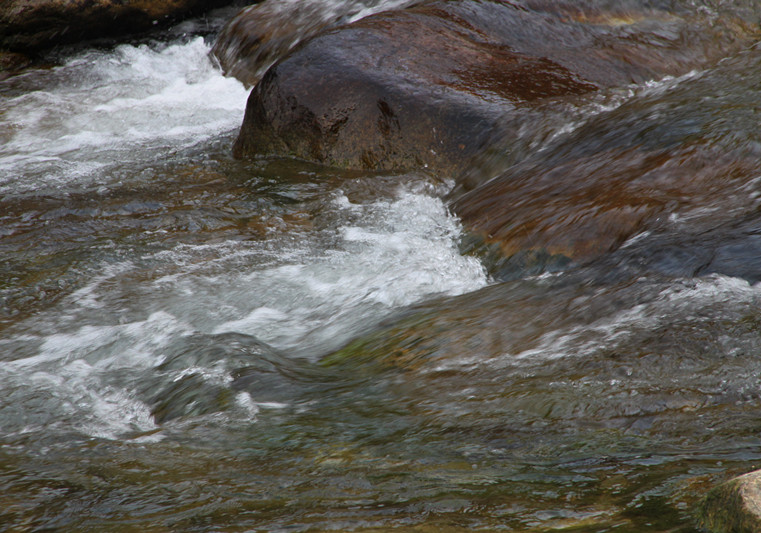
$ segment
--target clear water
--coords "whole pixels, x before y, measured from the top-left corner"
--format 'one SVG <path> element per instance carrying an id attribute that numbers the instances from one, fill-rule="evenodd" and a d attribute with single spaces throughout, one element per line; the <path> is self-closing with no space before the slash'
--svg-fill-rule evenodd
<path id="1" fill-rule="evenodd" d="M 726 180 L 725 195 L 708 195 L 599 262 L 565 272 L 498 284 L 476 258 L 460 255 L 461 226 L 442 200 L 452 185 L 429 175 L 384 175 L 338 171 L 289 160 L 233 161 L 228 152 L 243 116 L 247 93 L 237 81 L 222 77 L 208 59 L 209 41 L 191 37 L 75 52 L 53 68 L 33 70 L 0 84 L 0 529 L 208 531 L 323 530 L 694 531 L 693 506 L 708 486 L 761 464 L 759 330 L 761 293 L 755 282 L 758 184 L 752 171 Z M 702 72 L 614 92 L 569 113 L 568 122 L 536 146 L 541 157 L 589 135 L 611 140 L 635 122 L 652 135 L 662 132 L 704 131 L 704 144 L 755 153 L 760 55 L 755 49 Z M 692 275 L 706 253 L 713 257 L 712 268 Z"/>

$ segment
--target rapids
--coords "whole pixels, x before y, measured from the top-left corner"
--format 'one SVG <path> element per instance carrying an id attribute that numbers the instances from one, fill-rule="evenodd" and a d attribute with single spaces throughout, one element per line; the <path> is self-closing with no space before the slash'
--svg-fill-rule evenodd
<path id="1" fill-rule="evenodd" d="M 694 531 L 693 506 L 709 486 L 761 465 L 761 336 L 759 173 L 721 176 L 725 193 L 667 217 L 657 231 L 642 233 L 602 259 L 550 273 L 512 272 L 508 281 L 487 274 L 488 265 L 461 253 L 462 227 L 444 200 L 454 184 L 425 173 L 399 175 L 343 171 L 287 160 L 233 161 L 229 150 L 243 117 L 247 92 L 239 82 L 222 76 L 209 59 L 213 35 L 177 32 L 139 42 L 55 51 L 50 64 L 0 82 L 0 530 L 294 531 L 339 530 Z M 553 121 L 526 143 L 536 158 L 622 138 L 622 132 L 676 152 L 698 137 L 693 150 L 727 147 L 751 158 L 759 154 L 758 112 L 761 52 L 755 47 L 704 71 L 610 91 L 568 111 L 564 125 Z M 357 1 L 330 6 L 356 10 Z M 366 3 L 375 10 L 399 4 Z"/>

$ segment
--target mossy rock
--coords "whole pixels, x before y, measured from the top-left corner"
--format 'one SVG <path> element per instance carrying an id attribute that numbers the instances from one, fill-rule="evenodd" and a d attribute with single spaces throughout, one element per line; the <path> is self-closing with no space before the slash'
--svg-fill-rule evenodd
<path id="1" fill-rule="evenodd" d="M 699 510 L 699 523 L 702 528 L 712 533 L 758 533 L 761 529 L 761 469 L 738 477 L 724 483 L 711 490 L 701 503 Z"/>

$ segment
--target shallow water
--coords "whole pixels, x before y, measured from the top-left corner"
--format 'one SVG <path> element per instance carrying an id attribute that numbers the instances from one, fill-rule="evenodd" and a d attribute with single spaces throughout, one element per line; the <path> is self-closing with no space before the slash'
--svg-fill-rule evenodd
<path id="1" fill-rule="evenodd" d="M 694 531 L 693 506 L 709 486 L 761 464 L 759 359 L 758 216 L 756 93 L 761 70 L 756 48 L 689 76 L 620 89 L 568 109 L 568 121 L 558 127 L 556 114 L 537 139 L 527 139 L 542 161 L 587 154 L 625 141 L 622 131 L 672 155 L 690 146 L 740 155 L 750 164 L 717 178 L 722 186 L 677 206 L 672 215 L 600 259 L 536 277 L 528 270 L 498 282 L 475 257 L 460 255 L 461 225 L 443 201 L 453 184 L 426 174 L 393 175 L 338 171 L 289 160 L 233 161 L 228 152 L 243 116 L 247 92 L 238 82 L 221 77 L 207 57 L 210 41 L 191 36 L 72 52 L 53 68 L 33 70 L 0 83 L 0 455 L 0 524 L 6 530 L 145 530 L 156 531 L 341 530 Z"/>

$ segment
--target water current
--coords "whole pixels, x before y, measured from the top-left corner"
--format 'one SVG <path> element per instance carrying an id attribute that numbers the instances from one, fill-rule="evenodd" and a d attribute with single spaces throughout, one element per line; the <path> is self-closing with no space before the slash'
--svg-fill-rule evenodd
<path id="1" fill-rule="evenodd" d="M 452 183 L 427 174 L 400 175 L 341 171 L 289 160 L 235 161 L 228 154 L 244 114 L 247 92 L 239 82 L 222 76 L 207 57 L 214 35 L 174 32 L 170 38 L 57 51 L 51 62 L 0 83 L 0 531 L 292 531 L 319 530 L 694 531 L 694 503 L 714 484 L 761 464 L 761 290 L 761 220 L 758 216 L 761 137 L 757 128 L 761 55 L 753 48 L 704 71 L 614 91 L 569 112 L 568 123 L 533 148 L 540 155 L 621 140 L 622 130 L 672 151 L 720 146 L 748 164 L 719 176 L 722 186 L 697 202 L 678 204 L 656 229 L 639 235 L 599 261 L 556 273 L 502 281 L 487 275 L 487 265 L 460 253 L 461 225 L 444 203 Z"/>

